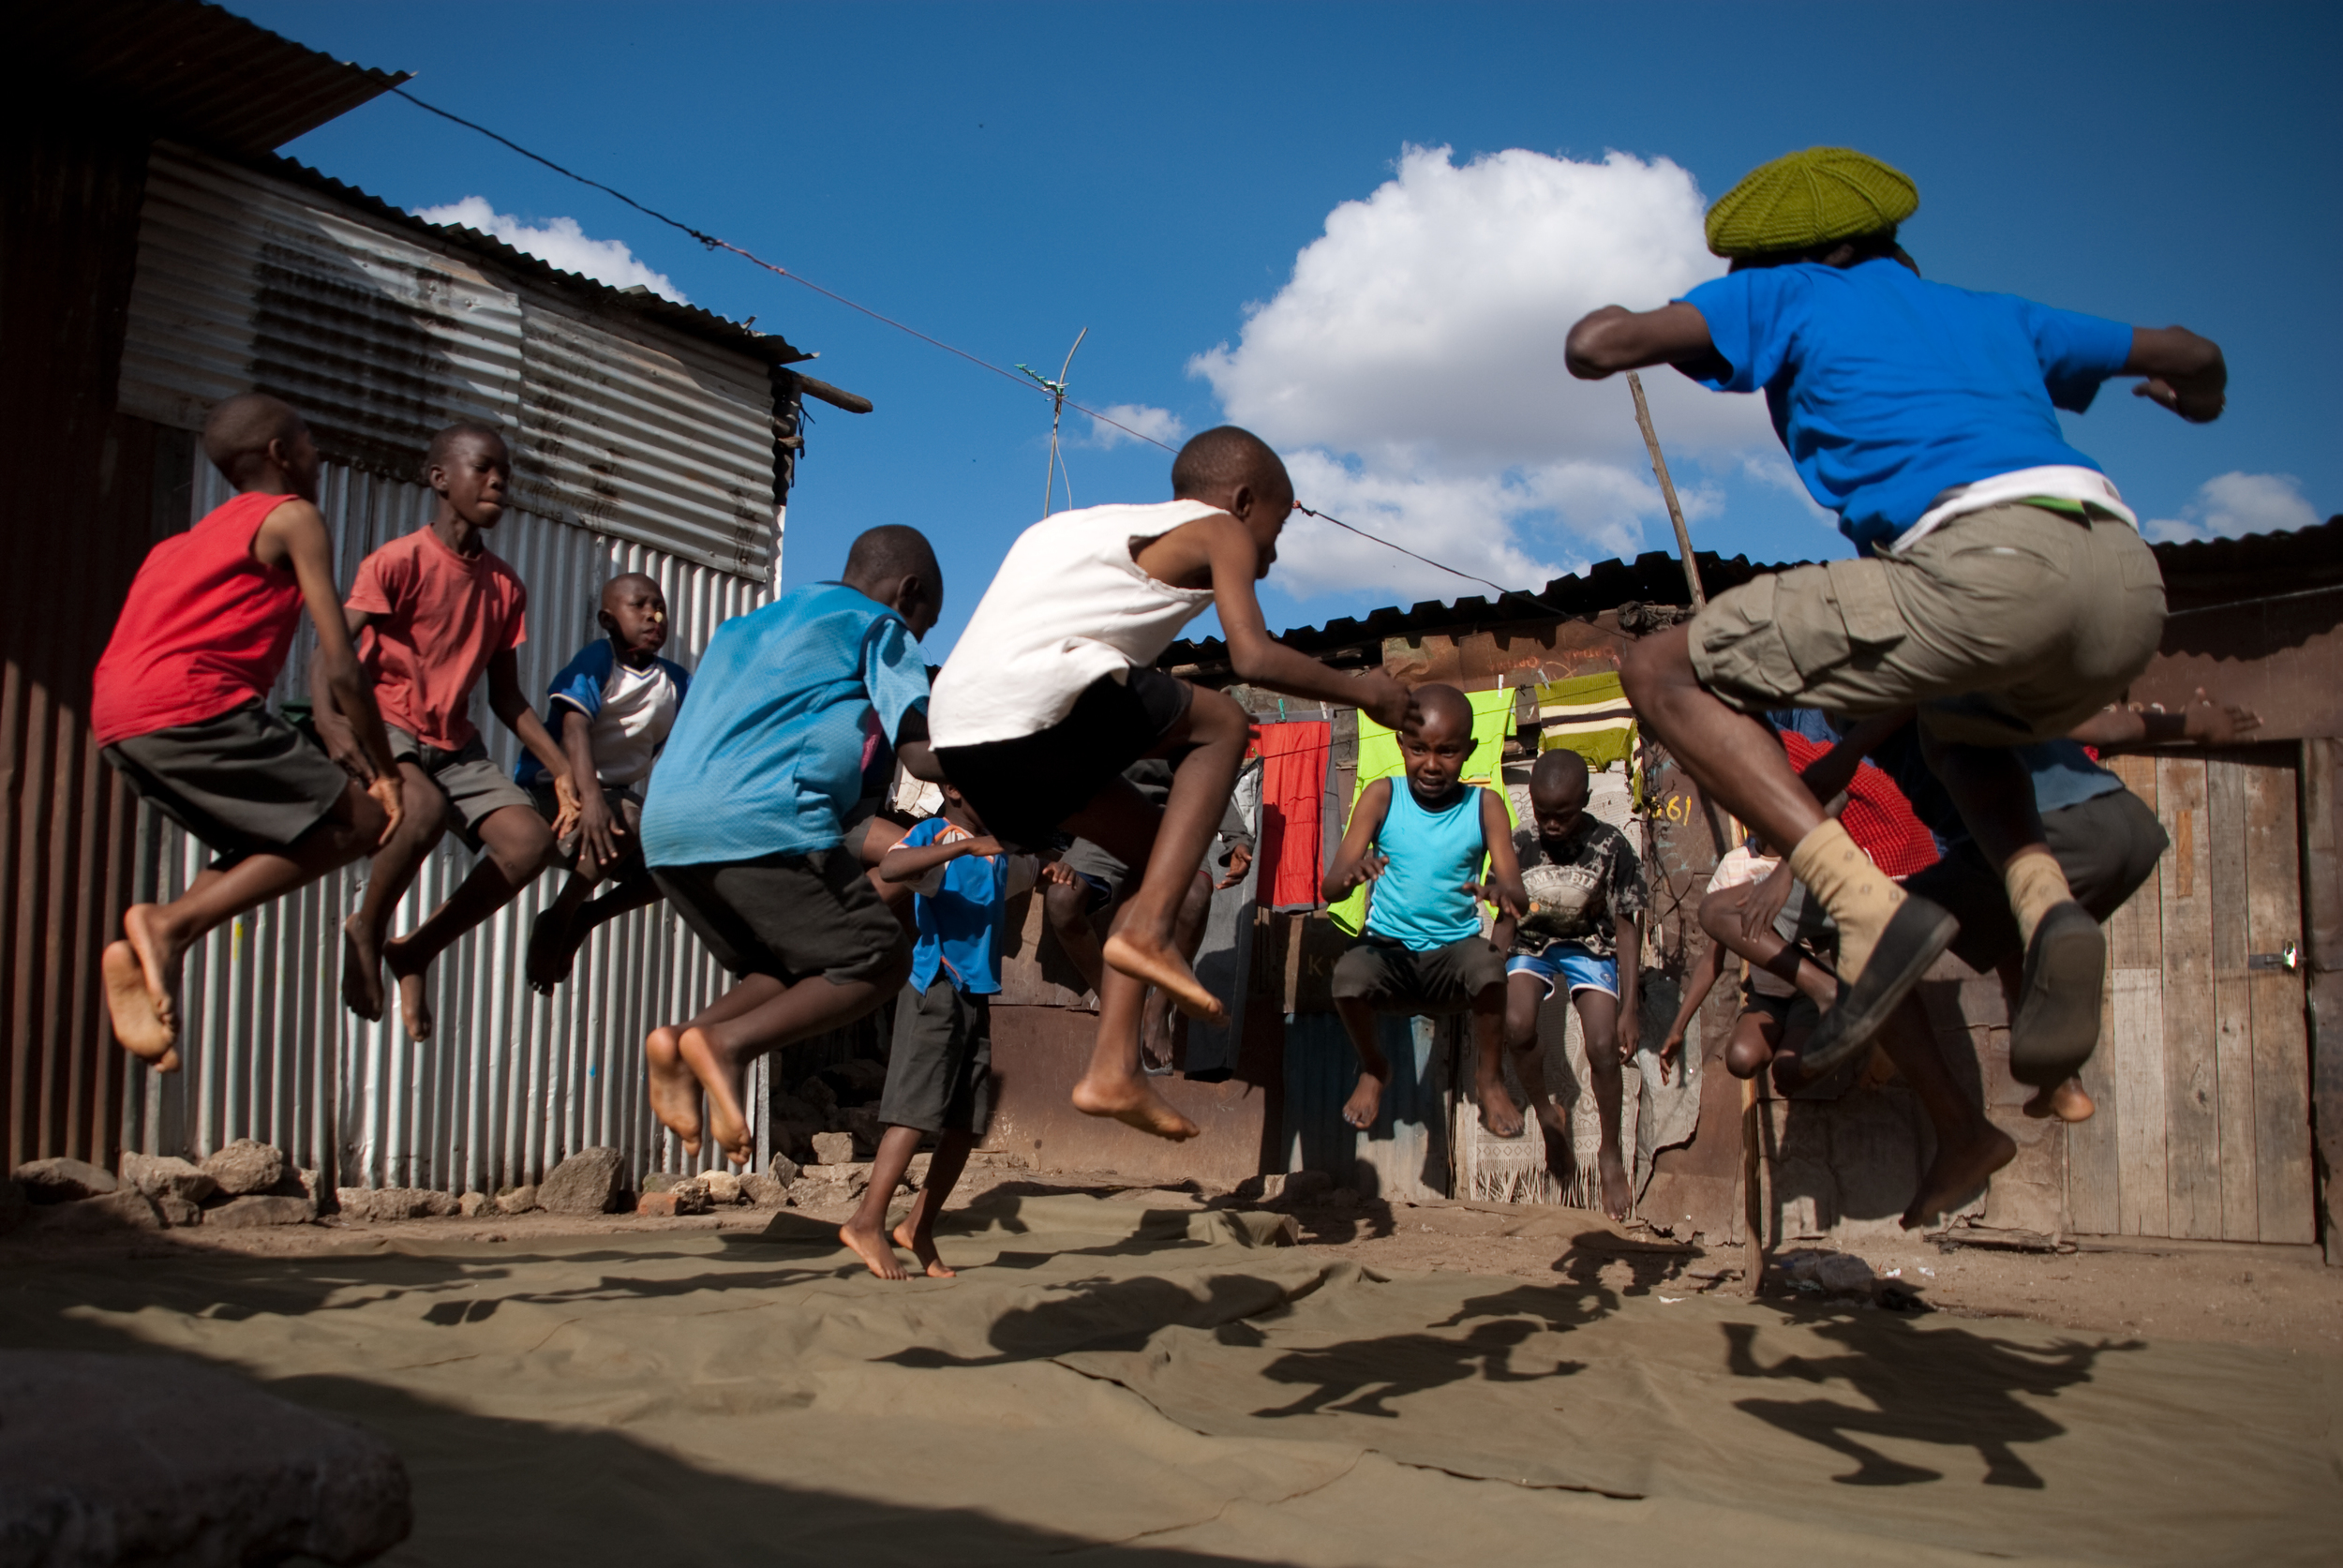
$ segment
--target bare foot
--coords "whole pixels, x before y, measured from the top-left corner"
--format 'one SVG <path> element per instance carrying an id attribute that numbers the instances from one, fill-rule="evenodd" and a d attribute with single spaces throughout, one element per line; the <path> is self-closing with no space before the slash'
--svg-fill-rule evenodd
<path id="1" fill-rule="evenodd" d="M 530 986 L 540 994 L 550 996 L 558 985 L 567 980 L 573 972 L 577 944 L 570 939 L 569 922 L 557 910 L 549 909 L 539 914 L 533 921 L 525 962 L 525 976 Z"/>
<path id="2" fill-rule="evenodd" d="M 1125 933 L 1109 935 L 1102 948 L 1103 960 L 1114 968 L 1143 982 L 1157 986 L 1182 1011 L 1214 1024 L 1226 1023 L 1226 1007 L 1198 980 L 1185 959 L 1169 943 L 1159 947 L 1145 945 Z"/>
<path id="3" fill-rule="evenodd" d="M 701 1145 L 700 1086 L 691 1068 L 679 1059 L 679 1030 L 674 1025 L 663 1025 L 647 1036 L 645 1050 L 650 1103 L 658 1121 L 679 1139 L 688 1154 L 696 1156 Z"/>
<path id="4" fill-rule="evenodd" d="M 411 1038 L 420 1043 L 431 1038 L 435 1023 L 429 1001 L 427 978 L 428 963 L 416 963 L 407 956 L 408 950 L 403 941 L 395 940 L 384 945 L 383 961 L 396 985 L 403 1022 Z"/>
<path id="5" fill-rule="evenodd" d="M 1630 1216 L 1633 1205 L 1632 1184 L 1620 1157 L 1616 1153 L 1604 1149 L 1598 1156 L 1602 1205 L 1604 1213 L 1615 1221 L 1625 1221 Z"/>
<path id="6" fill-rule="evenodd" d="M 888 1243 L 888 1238 L 883 1229 L 863 1230 L 851 1220 L 839 1228 L 840 1240 L 858 1256 L 874 1275 L 884 1279 L 900 1280 L 909 1277 Z"/>
<path id="7" fill-rule="evenodd" d="M 1524 1129 L 1524 1119 L 1506 1090 L 1501 1079 L 1480 1083 L 1476 1089 L 1482 1125 L 1492 1135 L 1505 1140 L 1518 1137 Z"/>
<path id="8" fill-rule="evenodd" d="M 744 1164 L 754 1156 L 753 1136 L 743 1104 L 745 1090 L 745 1066 L 732 1054 L 716 1046 L 704 1030 L 686 1027 L 678 1038 L 678 1054 L 706 1094 L 708 1104 L 708 1133 L 733 1163 Z"/>
<path id="9" fill-rule="evenodd" d="M 893 1231 L 892 1239 L 897 1246 L 913 1252 L 923 1265 L 927 1277 L 936 1278 L 956 1278 L 956 1271 L 943 1264 L 934 1246 L 932 1233 L 922 1233 L 913 1229 L 907 1219 Z"/>
<path id="10" fill-rule="evenodd" d="M 125 1049 L 145 1060 L 157 1071 L 174 1071 L 178 1065 L 173 1032 L 157 1007 L 139 957 L 128 941 L 116 940 L 107 946 L 101 957 L 101 970 L 115 1037 Z"/>
<path id="11" fill-rule="evenodd" d="M 1100 1079 L 1086 1075 L 1075 1087 L 1070 1098 L 1075 1109 L 1087 1115 L 1113 1118 L 1144 1132 L 1176 1142 L 1199 1136 L 1201 1129 L 1161 1098 L 1144 1079 Z"/>
<path id="12" fill-rule="evenodd" d="M 2068 1078 L 2057 1085 L 2037 1091 L 2022 1107 L 2023 1114 L 2036 1119 L 2053 1117 L 2068 1125 L 2089 1120 L 2096 1111 L 2095 1103 L 2077 1079 Z"/>
<path id="13" fill-rule="evenodd" d="M 344 954 L 341 987 L 345 1007 L 369 1023 L 381 1020 L 386 1003 L 381 984 L 380 952 L 358 915 L 351 915 L 343 922 Z"/>
<path id="14" fill-rule="evenodd" d="M 2017 1151 L 2013 1140 L 1989 1124 L 1981 1124 L 1974 1135 L 1959 1144 L 1941 1147 L 1921 1181 L 1918 1192 L 1899 1222 L 1904 1230 L 1918 1229 L 1977 1193 L 1992 1174 L 2012 1160 Z"/>
<path id="15" fill-rule="evenodd" d="M 1342 1121 L 1353 1127 L 1364 1130 L 1372 1127 L 1380 1114 L 1381 1095 L 1385 1086 L 1385 1076 L 1362 1068 L 1357 1083 L 1341 1111 Z"/>

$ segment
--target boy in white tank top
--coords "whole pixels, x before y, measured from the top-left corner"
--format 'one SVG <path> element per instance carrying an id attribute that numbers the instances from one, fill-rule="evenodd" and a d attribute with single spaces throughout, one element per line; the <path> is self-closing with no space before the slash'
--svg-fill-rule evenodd
<path id="1" fill-rule="evenodd" d="M 1040 850 L 1059 829 L 1090 840 L 1144 874 L 1105 941 L 1097 1046 L 1072 1099 L 1077 1109 L 1178 1141 L 1200 1130 L 1156 1093 L 1140 1068 L 1140 1023 L 1147 986 L 1157 985 L 1189 1015 L 1218 1023 L 1227 1009 L 1195 977 L 1174 941 L 1173 919 L 1228 804 L 1249 738 L 1249 716 L 1227 694 L 1193 687 L 1153 667 L 1180 629 L 1208 606 L 1216 609 L 1238 679 L 1289 694 L 1357 707 L 1396 728 L 1410 707 L 1406 690 L 1380 669 L 1345 676 L 1270 639 L 1253 586 L 1275 563 L 1276 539 L 1295 502 L 1291 482 L 1276 454 L 1251 433 L 1227 426 L 1199 434 L 1172 465 L 1173 501 L 1154 505 L 1097 507 L 1044 518 L 1016 542 L 934 684 L 929 724 L 937 762 L 998 838 L 1014 848 Z M 1157 809 L 1121 775 L 1134 760 L 1160 754 L 1175 761 L 1171 794 Z"/>

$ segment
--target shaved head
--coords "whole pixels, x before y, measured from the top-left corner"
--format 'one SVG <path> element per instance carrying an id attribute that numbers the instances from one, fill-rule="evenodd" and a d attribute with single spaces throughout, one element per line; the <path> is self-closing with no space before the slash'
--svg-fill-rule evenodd
<path id="1" fill-rule="evenodd" d="M 1460 737 L 1469 736 L 1472 726 L 1473 713 L 1470 701 L 1460 690 L 1451 685 L 1434 683 L 1418 687 L 1412 693 L 1410 729 L 1418 734 L 1435 732 Z"/>
<path id="2" fill-rule="evenodd" d="M 297 445 L 306 427 L 300 416 L 287 402 L 266 394 L 248 393 L 230 396 L 215 406 L 205 423 L 201 440 L 207 458 L 230 482 L 241 485 L 248 481 L 257 467 L 269 461 L 269 446 L 280 441 L 288 453 Z"/>
<path id="3" fill-rule="evenodd" d="M 852 543 L 842 577 L 844 582 L 858 587 L 898 580 L 918 575 L 933 588 L 940 588 L 941 571 L 931 544 L 918 530 L 903 525 L 885 525 L 866 530 Z"/>
<path id="4" fill-rule="evenodd" d="M 1249 485 L 1256 492 L 1266 493 L 1282 488 L 1290 497 L 1292 485 L 1282 460 L 1265 442 L 1248 431 L 1230 425 L 1205 430 L 1187 441 L 1176 456 L 1171 472 L 1174 499 L 1214 500 L 1242 485 Z"/>
<path id="5" fill-rule="evenodd" d="M 625 573 L 613 577 L 607 581 L 602 594 L 602 608 L 609 610 L 635 591 L 645 590 L 664 597 L 664 591 L 656 580 L 648 575 L 639 573 Z"/>
<path id="6" fill-rule="evenodd" d="M 493 426 L 468 421 L 452 425 L 437 432 L 432 439 L 425 458 L 425 470 L 446 466 L 458 447 L 476 441 L 489 442 L 505 451 L 509 462 L 509 450 L 501 431 Z"/>
<path id="7" fill-rule="evenodd" d="M 1530 786 L 1533 800 L 1549 802 L 1554 805 L 1584 805 L 1589 794 L 1589 771 L 1587 762 L 1578 753 L 1565 748 L 1542 752 L 1531 770 Z"/>

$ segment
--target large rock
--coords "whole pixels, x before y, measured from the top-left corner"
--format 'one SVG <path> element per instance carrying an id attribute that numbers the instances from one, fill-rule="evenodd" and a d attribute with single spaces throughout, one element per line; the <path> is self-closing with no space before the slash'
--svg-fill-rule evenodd
<path id="1" fill-rule="evenodd" d="M 573 1216 L 600 1215 L 617 1208 L 625 1178 L 624 1159 L 618 1149 L 604 1147 L 582 1149 L 563 1160 L 545 1180 L 538 1192 L 538 1205 L 551 1213 Z"/>
<path id="2" fill-rule="evenodd" d="M 739 1178 L 743 1198 L 759 1209 L 771 1210 L 788 1206 L 790 1182 L 795 1179 L 797 1167 L 784 1161 L 782 1167 L 771 1172 L 753 1173 Z M 784 1168 L 789 1173 L 785 1176 L 780 1172 Z"/>
<path id="3" fill-rule="evenodd" d="M 122 1181 L 158 1200 L 166 1196 L 196 1203 L 203 1202 L 219 1189 L 215 1178 L 192 1162 L 178 1157 L 126 1153 L 122 1157 Z"/>
<path id="4" fill-rule="evenodd" d="M 159 1229 L 166 1221 L 155 1202 L 137 1190 L 126 1188 L 99 1196 L 71 1202 L 36 1206 L 29 1212 L 34 1224 L 42 1231 L 70 1233 L 92 1232 L 130 1229 Z"/>
<path id="5" fill-rule="evenodd" d="M 448 1194 L 427 1189 L 405 1188 L 370 1189 L 345 1187 L 336 1189 L 336 1203 L 343 1218 L 351 1221 L 389 1221 L 446 1217 L 459 1213 L 459 1200 Z"/>
<path id="6" fill-rule="evenodd" d="M 34 1204 L 62 1203 L 114 1193 L 119 1185 L 114 1175 L 79 1159 L 52 1157 L 31 1161 L 18 1167 L 13 1174 Z"/>
<path id="7" fill-rule="evenodd" d="M 413 1522 L 409 1479 L 395 1453 L 364 1428 L 291 1405 L 217 1371 L 160 1355 L 118 1356 L 69 1351 L 0 1351 L 0 1567 L 87 1568 L 133 1562 L 226 1568 L 302 1554 L 339 1565 L 369 1561 L 406 1537 Z"/>
<path id="8" fill-rule="evenodd" d="M 538 1188 L 535 1185 L 524 1184 L 500 1192 L 495 1201 L 495 1211 L 500 1215 L 515 1216 L 530 1212 L 538 1207 Z"/>
<path id="9" fill-rule="evenodd" d="M 855 1140 L 850 1133 L 843 1131 L 816 1133 L 812 1140 L 816 1164 L 828 1166 L 844 1166 L 855 1162 Z"/>
<path id="10" fill-rule="evenodd" d="M 266 1192 L 284 1180 L 288 1167 L 281 1150 L 248 1138 L 239 1138 L 209 1157 L 202 1164 L 202 1170 L 217 1183 L 219 1189 L 231 1197 Z"/>
<path id="11" fill-rule="evenodd" d="M 203 1210 L 202 1223 L 208 1228 L 238 1229 L 309 1223 L 315 1217 L 315 1208 L 306 1197 L 253 1194 L 235 1198 Z"/>

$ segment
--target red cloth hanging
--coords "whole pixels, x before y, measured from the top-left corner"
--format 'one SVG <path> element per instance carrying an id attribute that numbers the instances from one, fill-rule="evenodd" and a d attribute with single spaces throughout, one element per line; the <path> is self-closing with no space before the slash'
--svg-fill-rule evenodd
<path id="1" fill-rule="evenodd" d="M 1261 829 L 1258 852 L 1263 872 L 1259 885 L 1268 896 L 1261 901 L 1273 908 L 1317 904 L 1321 891 L 1321 807 L 1331 740 L 1331 724 L 1324 720 L 1260 724 L 1258 751 L 1263 761 Z"/>
<path id="2" fill-rule="evenodd" d="M 1904 797 L 1885 771 L 1867 760 L 1860 764 L 1848 788 L 1849 801 L 1840 820 L 1850 837 L 1888 876 L 1900 880 L 1938 861 L 1934 835 L 1918 819 Z M 1793 769 L 1801 769 L 1830 750 L 1795 731 L 1778 732 Z"/>

